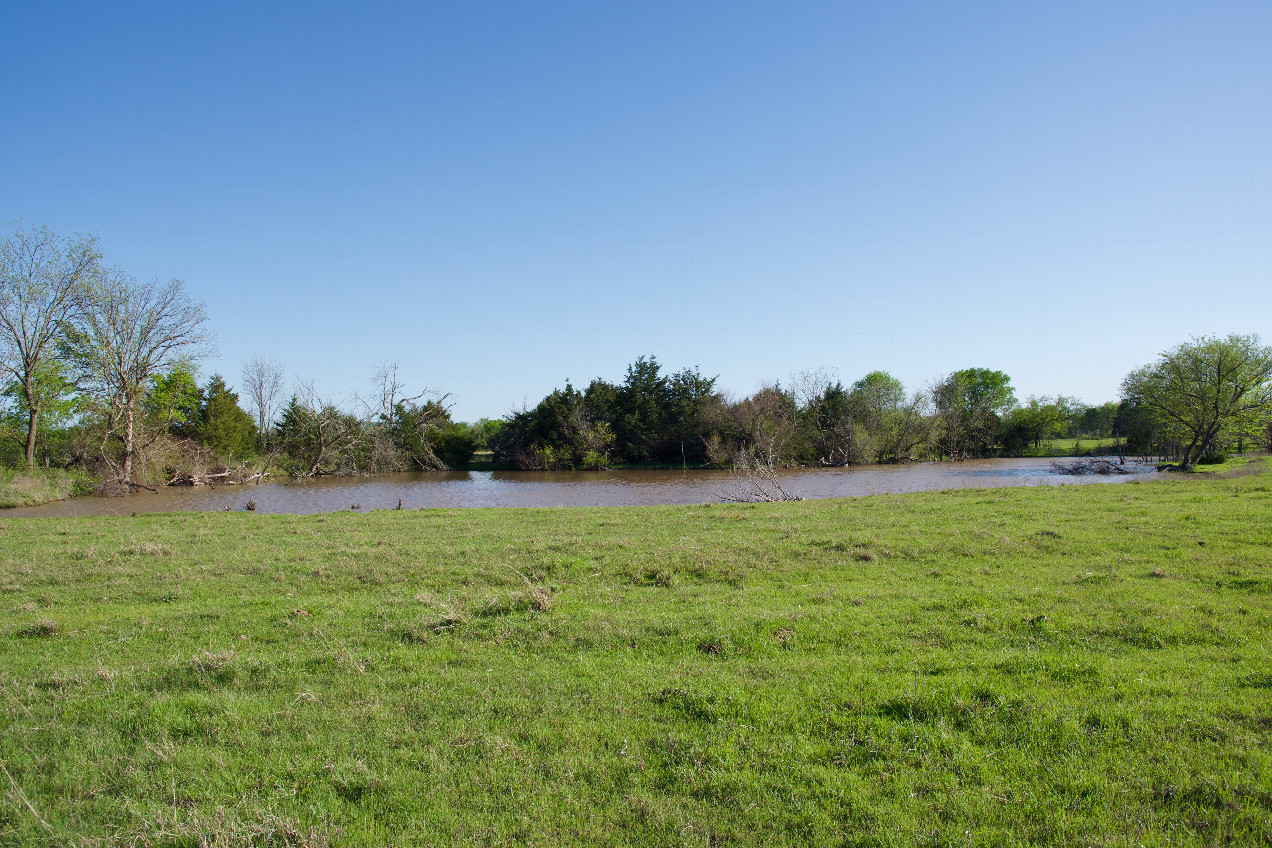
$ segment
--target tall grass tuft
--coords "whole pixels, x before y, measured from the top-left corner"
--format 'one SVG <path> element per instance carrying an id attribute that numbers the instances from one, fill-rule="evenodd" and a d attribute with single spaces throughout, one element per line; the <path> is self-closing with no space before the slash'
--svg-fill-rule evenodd
<path id="1" fill-rule="evenodd" d="M 36 505 L 64 499 L 87 491 L 81 479 L 62 469 L 36 469 L 17 471 L 10 469 L 0 469 L 0 508 L 10 508 Z"/>

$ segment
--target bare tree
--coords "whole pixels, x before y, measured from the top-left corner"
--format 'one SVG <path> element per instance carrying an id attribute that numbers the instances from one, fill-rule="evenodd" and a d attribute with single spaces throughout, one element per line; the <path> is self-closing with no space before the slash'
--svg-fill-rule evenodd
<path id="1" fill-rule="evenodd" d="M 293 399 L 283 416 L 282 431 L 282 445 L 286 451 L 301 462 L 301 469 L 292 473 L 296 478 L 307 478 L 322 474 L 355 474 L 359 472 L 359 456 L 367 454 L 368 428 L 357 416 L 343 411 L 331 400 L 321 400 L 311 384 L 299 383 Z"/>
<path id="2" fill-rule="evenodd" d="M 449 393 L 442 393 L 426 388 L 414 395 L 407 395 L 406 386 L 398 381 L 398 363 L 384 363 L 373 377 L 374 393 L 370 399 L 362 401 L 371 429 L 374 462 L 381 469 L 398 470 L 413 465 L 423 470 L 445 470 L 446 466 L 433 450 L 431 434 L 447 420 Z M 431 396 L 424 404 L 418 402 Z"/>
<path id="3" fill-rule="evenodd" d="M 25 445 L 25 459 L 28 467 L 34 464 L 36 434 L 40 413 L 51 398 L 61 394 L 66 385 L 57 373 L 50 374 L 57 385 L 48 387 L 49 366 L 55 354 L 56 343 L 76 317 L 80 299 L 77 295 L 86 281 L 94 274 L 100 258 L 95 239 L 79 237 L 60 239 L 45 227 L 23 230 L 20 224 L 15 224 L 11 235 L 0 242 L 0 378 L 11 379 L 16 383 L 26 408 L 28 423 Z"/>
<path id="4" fill-rule="evenodd" d="M 799 408 L 804 409 L 815 403 L 820 399 L 824 397 L 827 391 L 840 383 L 837 373 L 833 370 L 822 367 L 797 373 L 792 375 L 789 382 L 790 387 L 789 391 Z"/>
<path id="5" fill-rule="evenodd" d="M 398 382 L 398 363 L 381 363 L 380 370 L 372 377 L 375 394 L 370 400 L 361 400 L 370 418 L 377 418 L 392 425 L 400 404 L 414 403 L 432 392 L 428 389 L 409 397 L 405 395 L 405 385 Z"/>
<path id="6" fill-rule="evenodd" d="M 123 459 L 117 464 L 103 451 L 103 458 L 114 467 L 120 486 L 131 491 L 139 486 L 133 479 L 134 462 L 141 439 L 140 405 L 146 395 L 153 377 L 200 354 L 209 342 L 204 306 L 189 301 L 181 281 L 174 279 L 162 284 L 157 278 L 144 285 L 118 269 L 103 273 L 84 299 L 83 330 L 76 338 L 76 354 L 88 383 L 103 406 L 107 421 L 107 434 L 119 441 Z"/>
<path id="7" fill-rule="evenodd" d="M 284 371 L 278 363 L 254 358 L 243 366 L 242 375 L 244 390 L 256 412 L 260 440 L 262 448 L 266 447 L 268 440 L 268 428 L 274 421 L 281 403 L 284 389 Z"/>

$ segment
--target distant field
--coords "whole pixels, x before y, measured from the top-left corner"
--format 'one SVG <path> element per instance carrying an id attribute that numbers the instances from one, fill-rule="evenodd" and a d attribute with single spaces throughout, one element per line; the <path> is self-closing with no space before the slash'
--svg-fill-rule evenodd
<path id="1" fill-rule="evenodd" d="M 1102 454 L 1115 453 L 1117 440 L 1113 438 L 1099 439 L 1083 438 L 1085 439 L 1051 439 L 1042 441 L 1037 449 L 1030 447 L 1024 452 L 1024 456 L 1074 456 L 1076 451 L 1082 454 Z"/>
<path id="2" fill-rule="evenodd" d="M 301 517 L 237 513 L 0 522 L 0 787 L 0 845 L 493 845 L 1244 845 L 1272 843 L 1272 474 L 1236 478 L 947 492 L 752 506 L 348 513 Z"/>

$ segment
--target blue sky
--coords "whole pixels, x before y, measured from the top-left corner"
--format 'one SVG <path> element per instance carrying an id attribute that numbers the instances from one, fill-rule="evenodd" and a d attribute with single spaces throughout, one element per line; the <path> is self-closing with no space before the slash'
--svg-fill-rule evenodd
<path id="1" fill-rule="evenodd" d="M 122 4 L 6 3 L 0 13 L 0 219 L 99 236 L 106 259 L 138 277 L 179 277 L 208 309 L 219 352 L 202 366 L 236 382 L 244 360 L 262 356 L 338 400 L 365 389 L 380 362 L 396 361 L 408 385 L 452 391 L 457 418 L 498 417 L 570 380 L 617 379 L 639 354 L 654 354 L 670 369 L 697 365 L 735 395 L 819 366 L 849 381 L 881 368 L 915 388 L 960 367 L 1006 370 L 1020 395 L 1065 393 L 1094 403 L 1114 398 L 1123 375 L 1194 334 L 1272 333 L 1272 5 L 1140 3 L 684 3 Z"/>

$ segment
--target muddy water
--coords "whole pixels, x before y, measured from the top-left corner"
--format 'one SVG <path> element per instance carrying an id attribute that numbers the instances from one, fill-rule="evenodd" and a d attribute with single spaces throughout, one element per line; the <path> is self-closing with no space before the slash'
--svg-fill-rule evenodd
<path id="1" fill-rule="evenodd" d="M 631 471 L 599 472 L 520 472 L 486 471 L 404 474 L 239 486 L 169 488 L 157 492 L 110 498 L 81 498 L 39 506 L 0 511 L 0 517 L 37 516 L 111 515 L 156 512 L 243 510 L 250 498 L 261 513 L 311 514 L 358 508 L 364 511 L 396 508 L 400 500 L 404 509 L 447 507 L 525 507 L 650 505 L 714 502 L 735 486 L 728 471 Z M 787 471 L 780 474 L 781 483 L 788 491 L 812 499 L 957 488 L 1112 483 L 1155 476 L 1151 466 L 1127 477 L 1078 477 L 1055 474 L 1046 459 L 1001 459 L 991 460 Z"/>

